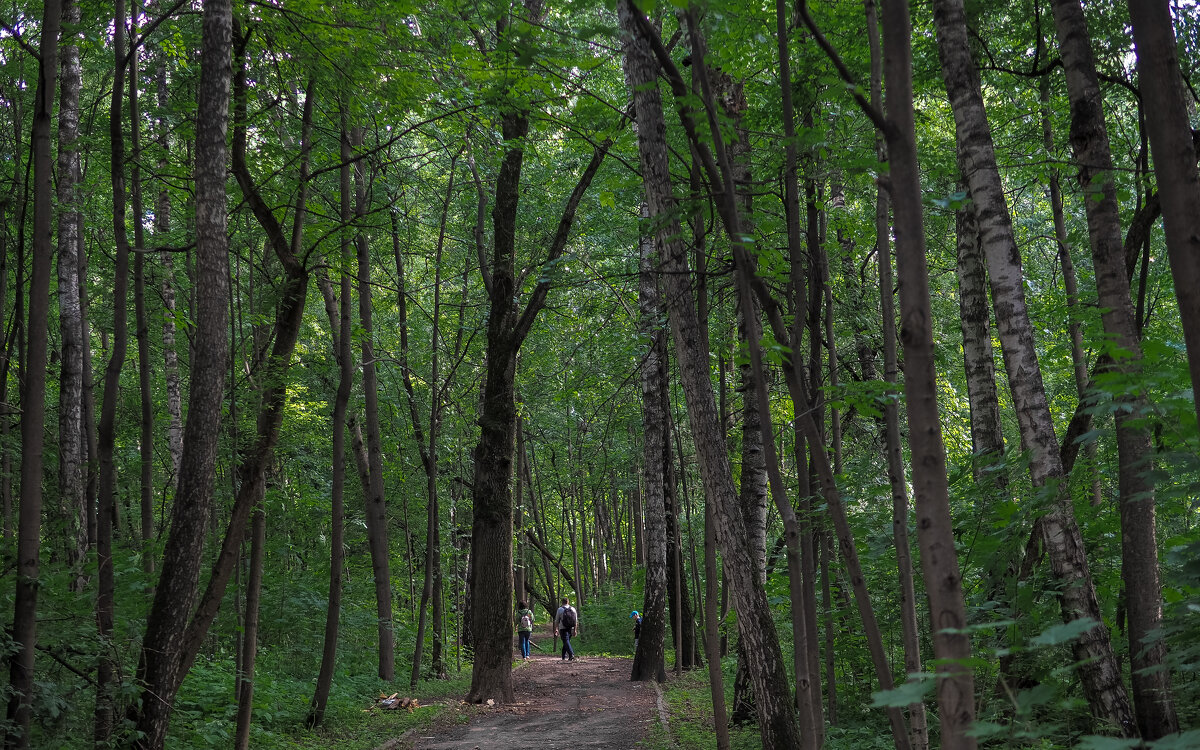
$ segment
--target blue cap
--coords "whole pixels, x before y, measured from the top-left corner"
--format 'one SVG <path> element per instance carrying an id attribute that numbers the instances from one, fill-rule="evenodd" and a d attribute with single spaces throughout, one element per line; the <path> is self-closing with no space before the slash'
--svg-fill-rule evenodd
<path id="1" fill-rule="evenodd" d="M 639 616 L 639 613 L 635 610 L 631 612 L 630 618 L 633 618 Z"/>

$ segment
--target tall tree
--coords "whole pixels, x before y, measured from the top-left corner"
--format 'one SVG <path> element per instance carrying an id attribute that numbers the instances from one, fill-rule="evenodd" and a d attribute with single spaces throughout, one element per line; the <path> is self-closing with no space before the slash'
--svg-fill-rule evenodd
<path id="1" fill-rule="evenodd" d="M 121 373 L 126 355 L 128 338 L 127 305 L 130 248 L 126 225 L 125 136 L 122 113 L 125 91 L 125 72 L 134 48 L 126 49 L 125 36 L 127 19 L 125 0 L 118 0 L 114 5 L 114 75 L 109 115 L 110 173 L 112 195 L 111 218 L 115 248 L 113 291 L 113 318 L 112 347 L 104 375 L 103 396 L 98 432 L 99 466 L 99 491 L 97 535 L 98 589 L 96 615 L 100 640 L 103 644 L 111 635 L 114 624 L 113 522 L 117 488 L 114 454 L 116 438 L 116 414 Z M 98 692 L 96 710 L 95 738 L 98 743 L 107 742 L 113 727 L 111 683 L 115 675 L 109 648 L 101 650 L 97 672 Z"/>
<path id="2" fill-rule="evenodd" d="M 226 332 L 228 317 L 228 244 L 225 182 L 227 150 L 226 142 L 232 69 L 232 7 L 229 0 L 204 0 L 201 55 L 201 74 L 198 96 L 195 161 L 196 301 L 196 329 L 192 337 L 193 353 L 186 422 L 180 464 L 179 482 L 157 587 L 147 622 L 138 677 L 143 685 L 135 746 L 147 750 L 163 748 L 174 695 L 180 679 L 185 632 L 196 594 L 206 524 L 212 499 L 216 457 L 229 346 Z"/>
<path id="3" fill-rule="evenodd" d="M 17 538 L 17 575 L 13 615 L 12 637 L 15 647 L 10 660 L 10 686 L 12 690 L 7 709 L 8 730 L 5 740 L 6 746 L 21 749 L 30 747 L 31 709 L 33 697 L 40 559 L 45 378 L 49 308 L 49 277 L 53 254 L 52 235 L 52 186 L 51 129 L 58 69 L 58 48 L 62 9 L 60 0 L 45 0 L 43 6 L 34 112 L 31 133 L 34 210 L 32 256 L 29 293 L 28 346 L 21 398 L 24 407 L 21 423 L 21 483 Z"/>
<path id="4" fill-rule="evenodd" d="M 1098 76 L 1080 0 L 1053 0 L 1053 8 L 1071 111 L 1070 140 L 1079 169 L 1078 178 L 1083 194 L 1103 330 L 1119 350 L 1114 355 L 1111 370 L 1133 380 L 1140 377 L 1142 354 L 1139 328 L 1130 297 L 1111 152 Z M 1162 623 L 1162 600 L 1156 531 L 1154 484 L 1146 462 L 1152 453 L 1150 432 L 1141 415 L 1149 404 L 1144 395 L 1136 392 L 1118 397 L 1114 416 L 1118 454 L 1120 520 L 1122 533 L 1122 572 L 1128 613 L 1132 685 L 1138 729 L 1146 739 L 1156 739 L 1179 729 L 1170 689 L 1170 672 L 1166 665 L 1166 647 L 1159 634 Z M 1126 716 L 1107 715 L 1102 718 L 1118 719 L 1127 733 Z"/>
<path id="5" fill-rule="evenodd" d="M 697 457 L 709 502 L 714 502 L 719 524 L 718 535 L 738 612 L 759 714 L 760 733 L 765 748 L 797 747 L 800 739 L 793 713 L 780 649 L 763 590 L 756 585 L 751 552 L 733 478 L 709 374 L 707 350 L 700 350 L 700 325 L 693 302 L 694 294 L 670 180 L 661 101 L 654 85 L 658 67 L 670 62 L 648 20 L 627 0 L 617 5 L 622 30 L 626 36 L 624 48 L 627 79 L 634 91 L 634 106 L 639 118 L 638 143 L 646 201 L 656 226 L 667 302 L 689 416 L 698 451 Z M 671 79 L 678 97 L 688 93 L 676 71 Z M 737 229 L 726 227 L 736 238 Z"/>
<path id="6" fill-rule="evenodd" d="M 82 179 L 79 147 L 82 68 L 80 61 L 79 33 L 73 30 L 63 37 L 60 59 L 60 90 L 58 124 L 58 226 L 57 283 L 61 356 L 59 394 L 59 490 L 64 506 L 70 510 L 73 530 L 69 559 L 73 565 L 82 565 L 89 547 L 88 507 L 84 481 L 83 380 L 83 357 L 82 314 L 78 274 L 80 249 L 82 245 L 82 197 L 78 188 Z M 79 4 L 73 0 L 64 0 L 63 19 L 70 30 L 79 25 L 81 14 Z M 81 571 L 72 585 L 82 590 L 85 580 Z"/>
<path id="7" fill-rule="evenodd" d="M 514 384 L 517 355 L 550 291 L 551 279 L 544 274 L 536 283 L 523 310 L 518 311 L 513 303 L 519 291 L 515 267 L 517 222 L 525 139 L 529 131 L 529 105 L 508 101 L 501 113 L 501 134 L 506 145 L 494 189 L 492 253 L 490 262 L 482 263 L 485 253 L 480 245 L 481 266 L 489 299 L 487 334 L 487 362 L 480 419 L 481 435 L 474 451 L 472 549 L 469 584 L 471 600 L 471 634 L 475 655 L 468 701 L 512 702 L 511 663 L 513 624 L 511 617 L 512 565 L 512 510 L 511 481 L 516 417 Z M 571 193 L 546 252 L 545 264 L 553 264 L 564 253 L 578 206 L 611 145 L 606 141 L 598 146 Z M 534 42 L 527 35 L 533 24 L 542 23 L 542 0 L 526 0 L 520 14 L 525 23 L 513 25 L 506 14 L 497 20 L 497 35 L 516 51 Z"/>
<path id="8" fill-rule="evenodd" d="M 1128 4 L 1137 56 L 1139 86 L 1146 108 L 1154 113 L 1146 122 L 1161 200 L 1167 247 L 1188 357 L 1190 375 L 1194 389 L 1200 382 L 1200 171 L 1197 167 L 1197 150 L 1188 115 L 1189 103 L 1185 97 L 1185 84 L 1182 79 L 1171 10 L 1166 0 L 1129 0 Z M 1196 400 L 1196 413 L 1200 421 L 1200 400 Z"/>
<path id="9" fill-rule="evenodd" d="M 967 181 L 980 232 L 980 240 L 986 262 L 998 332 L 1023 443 L 1031 455 L 1030 469 L 1033 485 L 1050 493 L 1051 506 L 1040 522 L 1053 573 L 1063 582 L 1062 611 L 1065 621 L 1090 618 L 1097 625 L 1072 643 L 1078 661 L 1083 663 L 1081 675 L 1093 714 L 1129 731 L 1132 716 L 1107 629 L 1104 625 L 1060 458 L 1025 297 L 1023 271 L 996 159 L 977 69 L 969 49 L 965 16 L 961 0 L 936 0 L 934 10 L 940 56 L 947 91 L 955 119 L 958 164 Z"/>

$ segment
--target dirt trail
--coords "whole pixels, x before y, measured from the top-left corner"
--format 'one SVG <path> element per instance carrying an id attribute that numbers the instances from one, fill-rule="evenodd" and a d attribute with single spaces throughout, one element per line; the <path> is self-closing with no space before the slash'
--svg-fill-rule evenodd
<path id="1" fill-rule="evenodd" d="M 406 735 L 396 747 L 418 750 L 480 750 L 537 746 L 542 748 L 630 748 L 646 735 L 656 716 L 656 690 L 652 683 L 634 683 L 629 680 L 632 659 L 578 656 L 574 662 L 562 662 L 558 656 L 535 654 L 531 659 L 514 665 L 513 680 L 517 704 L 502 706 L 473 706 L 468 709 L 474 714 L 468 724 L 441 729 L 428 729 Z"/>

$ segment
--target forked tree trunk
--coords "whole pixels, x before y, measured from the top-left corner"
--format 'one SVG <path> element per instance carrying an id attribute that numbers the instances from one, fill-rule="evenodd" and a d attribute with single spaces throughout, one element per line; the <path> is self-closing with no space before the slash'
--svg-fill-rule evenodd
<path id="1" fill-rule="evenodd" d="M 518 292 L 515 273 L 516 227 L 524 144 L 529 128 L 528 113 L 520 108 L 507 110 L 501 117 L 501 132 L 507 147 L 496 179 L 492 259 L 481 267 L 489 297 L 489 313 L 487 331 L 487 362 L 480 413 L 480 439 L 474 451 L 473 512 L 469 585 L 472 646 L 475 650 L 471 688 L 466 699 L 471 702 L 512 702 L 511 663 L 513 639 L 512 602 L 512 507 L 511 482 L 516 416 L 514 384 L 517 354 L 550 293 L 550 279 L 544 276 L 536 283 L 523 310 L 513 304 Z M 611 145 L 608 141 L 598 146 L 571 193 L 545 255 L 545 262 L 552 264 L 563 255 L 578 206 Z M 524 10 L 527 20 L 541 22 L 542 0 L 526 0 Z M 497 22 L 498 36 L 505 40 L 528 31 L 510 28 L 507 16 Z"/>
<path id="2" fill-rule="evenodd" d="M 998 171 L 977 72 L 968 47 L 966 24 L 961 0 L 936 0 L 934 8 L 942 67 L 955 120 L 960 170 L 967 178 L 987 267 L 1000 342 L 1025 449 L 1031 453 L 1030 472 L 1034 486 L 1055 494 L 1051 510 L 1040 519 L 1054 575 L 1063 583 L 1062 610 L 1064 619 L 1092 618 L 1098 624 L 1072 643 L 1077 661 L 1085 663 L 1079 673 L 1093 713 L 1128 733 L 1133 720 L 1107 630 L 1103 624 L 1079 529 L 1073 514 L 1068 484 L 1064 477 L 1037 356 L 1024 293 L 1020 257 Z"/>
<path id="3" fill-rule="evenodd" d="M 755 578 L 752 555 L 728 459 L 725 439 L 710 380 L 707 348 L 701 349 L 701 327 L 694 305 L 694 294 L 670 179 L 661 101 L 654 83 L 658 72 L 649 47 L 662 44 L 644 16 L 628 1 L 617 4 L 620 23 L 625 36 L 624 52 L 627 83 L 633 91 L 638 121 L 639 157 L 650 218 L 658 226 L 657 235 L 672 333 L 680 365 L 680 373 L 697 450 L 697 457 L 709 501 L 714 503 L 727 572 L 737 607 L 759 711 L 760 731 L 764 748 L 795 748 L 801 742 L 793 714 L 782 655 L 766 599 Z M 687 93 L 676 71 L 672 82 L 681 96 Z M 658 57 L 662 65 L 665 49 Z"/>
<path id="4" fill-rule="evenodd" d="M 45 374 L 47 354 L 50 272 L 53 255 L 51 232 L 53 214 L 52 201 L 51 125 L 54 106 L 61 7 L 59 0 L 46 0 L 43 4 L 43 16 L 39 50 L 40 56 L 31 139 L 33 148 L 34 210 L 32 256 L 29 296 L 29 329 L 26 376 L 22 382 L 21 402 L 24 406 L 21 422 L 21 482 L 18 525 L 17 560 L 12 636 L 14 646 L 10 663 L 10 686 L 12 691 L 7 710 L 8 730 L 5 742 L 8 747 L 29 748 L 30 742 L 31 706 L 33 697 L 41 523 Z"/>
<path id="5" fill-rule="evenodd" d="M 205 526 L 211 502 L 228 352 L 228 237 L 226 231 L 226 136 L 231 78 L 232 10 L 229 0 L 207 0 L 204 4 L 196 137 L 196 272 L 193 278 L 198 291 L 188 414 L 184 431 L 179 480 L 160 576 L 146 626 L 139 677 L 144 687 L 136 723 L 140 736 L 134 746 L 147 750 L 163 748 L 173 697 L 180 681 L 181 657 L 188 617 L 195 601 Z"/>
<path id="6" fill-rule="evenodd" d="M 1125 263 L 1110 144 L 1104 119 L 1101 93 L 1086 23 L 1079 0 L 1054 0 L 1053 7 L 1070 104 L 1070 140 L 1079 169 L 1078 178 L 1083 191 L 1101 318 L 1105 335 L 1124 353 L 1113 362 L 1112 370 L 1136 381 L 1141 378 L 1142 352 Z M 1122 535 L 1122 573 L 1128 610 L 1131 677 L 1138 729 L 1145 739 L 1156 739 L 1179 729 L 1172 697 L 1166 647 L 1161 635 L 1162 601 L 1155 522 L 1155 490 L 1147 460 L 1152 454 L 1150 433 L 1141 416 L 1149 405 L 1144 394 L 1119 395 L 1114 416 L 1118 451 L 1120 516 Z M 1118 723 L 1126 735 L 1135 734 L 1122 705 L 1108 706 L 1092 686 L 1084 684 L 1097 718 Z"/>

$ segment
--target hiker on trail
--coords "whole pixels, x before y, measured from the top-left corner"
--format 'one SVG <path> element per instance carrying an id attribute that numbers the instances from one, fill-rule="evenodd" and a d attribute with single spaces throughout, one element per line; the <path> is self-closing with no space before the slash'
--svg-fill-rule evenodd
<path id="1" fill-rule="evenodd" d="M 533 628 L 534 620 L 534 612 L 528 608 L 526 601 L 519 601 L 516 616 L 518 620 L 517 632 L 520 640 L 520 644 L 522 655 L 522 660 L 526 660 L 530 658 L 530 639 Z"/>
<path id="2" fill-rule="evenodd" d="M 642 625 L 642 618 L 637 610 L 632 611 L 630 616 L 633 620 L 634 632 L 634 648 L 636 652 L 640 636 L 640 632 Z"/>
<path id="3" fill-rule="evenodd" d="M 577 610 L 571 606 L 567 597 L 561 599 L 562 605 L 557 611 L 555 618 L 555 626 L 562 640 L 562 660 L 568 660 L 573 661 L 575 657 L 570 639 L 572 635 L 577 635 L 579 618 Z"/>

